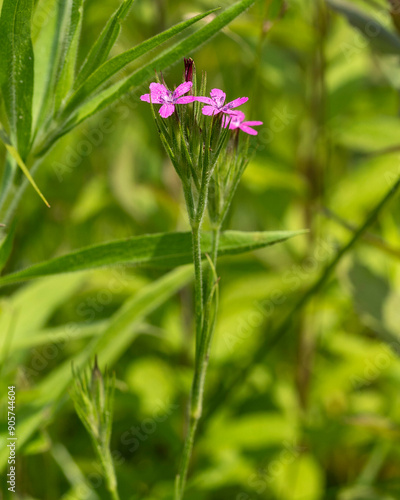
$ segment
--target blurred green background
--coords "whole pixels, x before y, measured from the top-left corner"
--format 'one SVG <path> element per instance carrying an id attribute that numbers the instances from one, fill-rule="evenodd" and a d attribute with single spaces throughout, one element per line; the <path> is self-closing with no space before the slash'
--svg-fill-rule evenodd
<path id="1" fill-rule="evenodd" d="M 219 382 L 251 362 L 262 338 L 268 337 L 333 256 L 336 249 L 349 240 L 352 231 L 345 224 L 357 226 L 400 173 L 400 130 L 398 90 L 393 82 L 400 66 L 397 56 L 380 58 L 343 18 L 328 10 L 323 1 L 292 0 L 285 7 L 277 1 L 257 1 L 255 6 L 193 54 L 198 74 L 207 71 L 209 88 L 224 88 L 229 101 L 239 96 L 251 97 L 243 107 L 248 119 L 264 121 L 254 142 L 256 151 L 236 195 L 226 227 L 243 230 L 311 229 L 309 234 L 271 248 L 220 260 L 221 306 L 208 377 L 205 408 L 212 404 Z M 392 202 L 369 233 L 340 264 L 333 279 L 294 320 L 291 329 L 261 364 L 254 365 L 250 376 L 221 403 L 203 424 L 195 449 L 186 498 L 193 500 L 329 500 L 395 500 L 400 498 L 400 311 L 400 242 L 398 201 Z M 62 139 L 47 158 L 35 179 L 53 206 L 48 210 L 30 187 L 18 212 L 14 249 L 6 269 L 7 273 L 91 244 L 147 233 L 188 230 L 180 184 L 160 144 L 148 105 L 139 101 L 147 86 Z M 188 285 L 145 319 L 132 343 L 114 366 L 117 382 L 112 443 L 121 498 L 125 500 L 162 500 L 170 498 L 185 431 L 186 404 L 192 376 L 192 289 Z M 2 396 L 11 380 L 17 380 L 19 406 L 35 404 L 36 388 L 67 358 L 79 354 L 88 341 L 84 334 L 65 338 L 65 325 L 88 325 L 108 319 L 126 299 L 160 276 L 159 270 L 131 269 L 101 270 L 49 278 L 1 291 L 2 329 L 12 315 L 24 340 L 6 347 L 4 329 Z M 67 394 L 40 415 L 38 429 L 19 455 L 19 497 L 25 499 L 108 499 L 89 439 Z M 232 2 L 136 1 L 125 23 L 114 54 L 122 51 L 193 14 Z M 86 0 L 82 58 L 119 2 Z M 392 30 L 387 1 L 355 1 Z M 182 80 L 183 63 L 163 73 L 171 88 Z M 82 488 L 84 478 L 92 487 Z"/>

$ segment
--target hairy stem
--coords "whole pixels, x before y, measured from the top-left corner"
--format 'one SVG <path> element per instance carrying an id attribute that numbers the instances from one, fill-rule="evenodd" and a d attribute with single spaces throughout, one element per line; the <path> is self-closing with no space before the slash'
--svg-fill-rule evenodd
<path id="1" fill-rule="evenodd" d="M 202 333 L 203 317 L 203 277 L 202 268 L 201 245 L 201 240 L 200 225 L 192 226 L 192 242 L 193 258 L 195 274 L 195 314 L 196 336 L 196 346 L 199 345 Z M 196 358 L 199 350 L 196 347 Z"/>
<path id="2" fill-rule="evenodd" d="M 185 441 L 180 467 L 176 482 L 175 500 L 179 500 L 183 499 L 189 465 L 192 453 L 197 427 L 202 414 L 205 382 L 211 346 L 215 324 L 211 315 L 214 313 L 214 320 L 216 313 L 216 303 L 213 312 L 213 298 L 214 286 L 212 278 L 216 268 L 220 230 L 220 226 L 213 229 L 212 235 L 211 266 L 213 269 L 208 270 L 206 293 L 206 298 L 202 314 L 202 322 L 201 337 L 198 352 L 196 357 L 195 370 L 190 397 L 189 408 L 189 426 Z M 202 294 L 203 292 L 203 282 L 202 284 Z"/>
<path id="3" fill-rule="evenodd" d="M 108 444 L 102 443 L 96 443 L 96 450 L 101 462 L 108 492 L 109 492 L 112 500 L 121 500 L 118 492 L 116 475 L 112 458 Z"/>

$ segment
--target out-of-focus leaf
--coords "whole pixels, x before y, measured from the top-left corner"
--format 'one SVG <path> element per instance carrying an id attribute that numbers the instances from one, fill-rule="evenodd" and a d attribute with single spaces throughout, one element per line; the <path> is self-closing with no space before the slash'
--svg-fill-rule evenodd
<path id="1" fill-rule="evenodd" d="M 0 87 L 6 110 L 11 131 L 12 140 L 18 150 L 19 155 L 24 162 L 30 149 L 32 119 L 32 110 L 34 69 L 33 50 L 31 38 L 31 21 L 33 4 L 33 0 L 4 0 L 0 18 L 0 31 L 1 35 L 0 54 Z"/>
<path id="2" fill-rule="evenodd" d="M 24 455 L 34 455 L 43 453 L 48 452 L 51 447 L 51 443 L 50 439 L 47 434 L 42 433 L 44 432 L 39 432 L 33 440 L 29 442 L 29 443 L 24 449 Z"/>
<path id="3" fill-rule="evenodd" d="M 350 4 L 342 0 L 327 0 L 328 5 L 333 9 L 346 17 L 350 24 L 359 30 L 368 41 L 373 48 L 383 53 L 396 54 L 400 54 L 400 38 L 395 34 L 389 31 L 378 22 Z"/>
<path id="4" fill-rule="evenodd" d="M 321 466 L 312 454 L 301 452 L 301 448 L 286 446 L 283 453 L 285 453 L 285 460 L 279 460 L 280 454 L 277 459 L 279 466 L 279 474 L 270 474 L 269 479 L 273 488 L 277 494 L 283 495 L 286 500 L 318 500 L 322 498 L 324 493 L 324 473 Z"/>
<path id="5" fill-rule="evenodd" d="M 62 304 L 73 295 L 73 294 L 81 285 L 83 280 L 82 276 L 76 274 L 72 275 L 59 277 L 51 277 L 26 285 L 11 296 L 2 309 L 0 316 L 0 331 L 6 331 L 9 324 L 13 321 L 13 341 L 20 341 L 27 335 L 43 327 L 46 322 L 53 312 Z"/>
<path id="6" fill-rule="evenodd" d="M 38 277 L 55 274 L 92 269 L 105 266 L 124 264 L 135 265 L 143 265 L 155 267 L 173 267 L 192 262 L 191 233 L 161 233 L 136 237 L 89 247 L 48 261 L 0 278 L 0 286 Z M 292 237 L 303 234 L 305 231 L 248 232 L 234 231 L 227 231 L 221 234 L 219 249 L 219 255 L 233 255 L 269 246 L 286 240 Z M 203 255 L 211 250 L 211 234 L 203 232 L 202 245 Z"/>
<path id="7" fill-rule="evenodd" d="M 372 271 L 367 267 L 356 260 L 348 271 L 347 275 L 348 283 L 352 292 L 355 306 L 357 310 L 368 326 L 378 333 L 380 338 L 389 343 L 398 343 L 400 338 L 400 295 L 391 289 L 390 283 L 382 277 Z"/>
<path id="8" fill-rule="evenodd" d="M 13 243 L 16 224 L 15 225 L 15 221 L 9 229 L 7 234 L 0 243 L 0 271 L 4 268 L 11 253 L 13 247 Z"/>
<path id="9" fill-rule="evenodd" d="M 20 418 L 18 440 L 20 446 L 24 445 L 49 415 L 49 404 L 54 404 L 61 396 L 69 385 L 72 378 L 71 361 L 77 369 L 82 368 L 95 354 L 99 355 L 101 365 L 112 365 L 127 348 L 137 334 L 135 326 L 141 322 L 144 318 L 172 296 L 192 279 L 193 273 L 192 266 L 184 266 L 174 270 L 145 287 L 132 298 L 128 299 L 118 311 L 111 318 L 107 328 L 88 345 L 86 349 L 71 359 L 62 364 L 41 381 L 35 392 L 35 406 L 30 409 L 30 414 L 23 418 Z M 8 451 L 3 448 L 0 452 L 0 471 L 4 468 L 7 462 Z"/>
<path id="10" fill-rule="evenodd" d="M 207 442 L 212 445 L 214 450 L 219 447 L 234 446 L 250 450 L 261 449 L 266 446 L 280 444 L 286 440 L 293 441 L 296 437 L 296 430 L 288 419 L 283 418 L 281 414 L 267 413 L 262 412 L 243 415 L 240 418 L 219 420 L 215 423 L 211 423 L 209 430 L 206 436 Z"/>
<path id="11" fill-rule="evenodd" d="M 366 153 L 371 153 L 394 147 L 400 147 L 400 119 L 393 116 L 374 116 L 373 119 L 367 119 L 359 120 L 355 119 L 343 121 L 335 125 L 334 132 L 335 139 L 337 143 L 351 150 Z"/>
<path id="12" fill-rule="evenodd" d="M 59 500 L 65 500 L 75 498 L 80 498 L 83 500 L 99 500 L 99 497 L 82 472 L 68 451 L 66 447 L 59 443 L 55 443 L 51 448 L 51 453 L 53 457 L 58 464 L 61 470 L 71 484 L 73 488 Z"/>
<path id="13" fill-rule="evenodd" d="M 128 13 L 133 2 L 133 0 L 124 0 L 120 6 L 109 20 L 100 35 L 91 49 L 76 77 L 74 84 L 74 89 L 79 88 L 84 81 L 106 60 L 119 34 L 121 27 L 121 23 Z"/>

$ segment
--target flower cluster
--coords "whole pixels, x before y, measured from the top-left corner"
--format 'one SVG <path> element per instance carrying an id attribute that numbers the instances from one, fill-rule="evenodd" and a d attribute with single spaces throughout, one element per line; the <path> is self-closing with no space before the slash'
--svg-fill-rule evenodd
<path id="1" fill-rule="evenodd" d="M 175 105 L 180 104 L 187 104 L 196 101 L 206 104 L 202 108 L 202 114 L 209 117 L 223 113 L 222 126 L 225 128 L 229 127 L 230 130 L 239 129 L 248 134 L 256 136 L 258 132 L 251 127 L 255 126 L 262 125 L 262 121 L 245 121 L 245 116 L 243 112 L 234 109 L 248 101 L 248 97 L 241 97 L 225 104 L 226 95 L 221 89 L 212 89 L 210 93 L 210 97 L 202 96 L 183 96 L 191 90 L 193 85 L 191 81 L 186 81 L 180 85 L 173 91 L 169 90 L 164 84 L 154 82 L 150 84 L 150 93 L 142 95 L 140 99 L 146 102 L 156 104 L 162 104 L 159 110 L 161 117 L 167 118 L 173 114 L 175 110 Z"/>

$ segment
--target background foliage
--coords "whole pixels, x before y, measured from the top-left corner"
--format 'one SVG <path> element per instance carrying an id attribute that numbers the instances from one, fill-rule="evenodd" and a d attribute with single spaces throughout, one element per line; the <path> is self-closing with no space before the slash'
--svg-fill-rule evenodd
<path id="1" fill-rule="evenodd" d="M 354 250 L 340 263 L 331 282 L 293 319 L 292 326 L 260 364 L 252 361 L 261 343 L 291 311 L 293 305 L 309 286 L 399 174 L 398 52 L 378 54 L 353 27 L 319 1 L 292 0 L 283 12 L 281 2 L 259 2 L 193 54 L 198 72 L 207 71 L 209 87 L 225 88 L 229 98 L 248 94 L 247 115 L 265 122 L 258 136 L 257 151 L 244 176 L 228 220 L 229 228 L 255 231 L 311 228 L 309 235 L 293 238 L 283 245 L 220 259 L 221 309 L 210 368 L 205 406 L 207 414 L 195 452 L 187 495 L 189 499 L 392 500 L 400 497 L 400 412 L 399 271 L 400 243 L 398 203 L 393 202 Z M 130 267 L 104 268 L 81 273 L 59 275 L 1 289 L 1 383 L 3 399 L 10 381 L 17 381 L 18 432 L 29 436 L 19 454 L 19 497 L 26 499 L 107 499 L 90 442 L 68 396 L 71 357 L 77 363 L 92 359 L 95 351 L 116 370 L 115 413 L 111 445 L 122 499 L 169 499 L 184 436 L 184 420 L 192 370 L 191 266 L 170 271 Z M 88 121 L 58 142 L 35 177 L 52 208 L 48 210 L 32 188 L 27 189 L 18 212 L 13 248 L 5 274 L 88 245 L 149 233 L 188 230 L 178 179 L 160 145 L 149 108 L 138 100 L 145 86 Z M 215 1 L 173 2 L 135 0 L 112 55 L 121 52 L 193 14 L 215 8 Z M 82 31 L 80 62 L 119 2 L 86 0 Z M 367 2 L 352 2 L 395 33 L 385 1 Z M 221 382 L 250 364 L 251 372 L 222 399 L 217 392 Z M 181 80 L 182 64 L 163 72 L 170 86 Z M 104 333 L 95 348 L 91 339 Z"/>

